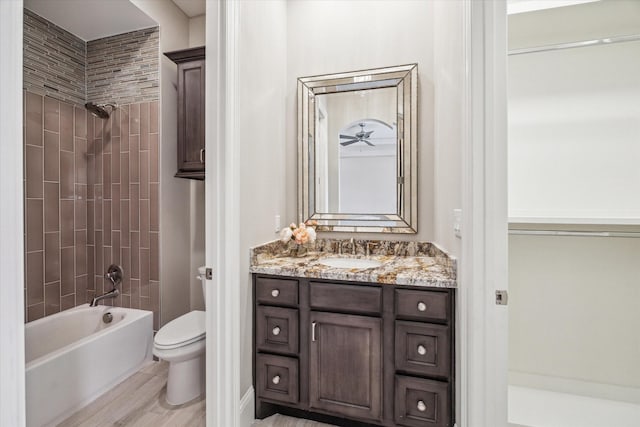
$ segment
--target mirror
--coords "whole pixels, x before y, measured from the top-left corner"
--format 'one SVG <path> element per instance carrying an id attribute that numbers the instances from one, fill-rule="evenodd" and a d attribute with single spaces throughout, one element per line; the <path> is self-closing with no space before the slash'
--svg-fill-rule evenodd
<path id="1" fill-rule="evenodd" d="M 417 229 L 417 64 L 302 78 L 298 79 L 298 214 L 300 221 L 316 220 L 320 231 L 416 233 Z"/>

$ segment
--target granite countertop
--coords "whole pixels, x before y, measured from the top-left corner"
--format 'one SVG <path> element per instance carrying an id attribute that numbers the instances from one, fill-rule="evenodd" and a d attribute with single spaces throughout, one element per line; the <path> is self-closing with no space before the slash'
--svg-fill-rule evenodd
<path id="1" fill-rule="evenodd" d="M 296 245 L 274 241 L 251 249 L 250 272 L 282 276 L 365 282 L 425 287 L 456 288 L 456 260 L 432 243 L 424 242 L 402 242 L 367 240 L 318 239 L 312 246 L 299 250 Z M 363 258 L 381 262 L 382 266 L 366 269 L 350 269 L 329 267 L 319 262 L 323 258 Z M 342 255 L 338 254 L 342 247 Z"/>

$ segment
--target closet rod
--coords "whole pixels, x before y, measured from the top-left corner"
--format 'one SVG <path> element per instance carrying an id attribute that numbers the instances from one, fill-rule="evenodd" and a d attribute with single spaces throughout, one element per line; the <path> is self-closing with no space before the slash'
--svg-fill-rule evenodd
<path id="1" fill-rule="evenodd" d="M 518 55 L 531 53 L 551 51 L 585 47 L 600 45 L 612 44 L 625 42 L 640 41 L 640 35 L 628 35 L 624 36 L 618 36 L 614 37 L 582 41 L 539 46 L 535 47 L 516 49 L 509 50 L 507 55 Z"/>
<path id="2" fill-rule="evenodd" d="M 568 236 L 591 237 L 612 237 L 635 238 L 640 238 L 640 232 L 610 232 L 588 231 L 572 231 L 550 230 L 527 230 L 523 229 L 521 230 L 509 230 L 509 234 L 514 235 L 529 235 L 552 236 Z"/>

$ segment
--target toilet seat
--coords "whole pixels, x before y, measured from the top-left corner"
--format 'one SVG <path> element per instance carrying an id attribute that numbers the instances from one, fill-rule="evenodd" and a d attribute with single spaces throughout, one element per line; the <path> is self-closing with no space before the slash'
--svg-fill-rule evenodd
<path id="1" fill-rule="evenodd" d="M 158 349 L 167 350 L 179 348 L 203 340 L 206 334 L 205 329 L 205 311 L 192 311 L 175 319 L 163 326 L 156 334 L 154 340 L 154 346 Z"/>

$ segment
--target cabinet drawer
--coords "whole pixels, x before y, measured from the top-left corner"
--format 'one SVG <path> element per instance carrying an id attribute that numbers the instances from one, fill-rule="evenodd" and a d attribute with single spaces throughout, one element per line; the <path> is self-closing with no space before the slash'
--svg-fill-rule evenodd
<path id="1" fill-rule="evenodd" d="M 376 314 L 381 313 L 382 297 L 382 288 L 374 286 L 360 286 L 312 282 L 310 284 L 310 305 L 312 309 L 323 309 L 332 311 L 357 313 Z"/>
<path id="2" fill-rule="evenodd" d="M 449 377 L 450 372 L 451 354 L 450 349 L 449 328 L 443 325 L 427 324 L 403 321 L 396 321 L 395 332 L 395 359 L 396 369 L 417 375 Z"/>
<path id="3" fill-rule="evenodd" d="M 258 277 L 256 280 L 256 298 L 259 303 L 271 305 L 292 306 L 298 306 L 298 280 L 280 279 Z"/>
<path id="4" fill-rule="evenodd" d="M 290 403 L 298 403 L 299 397 L 298 360 L 294 358 L 262 354 L 258 354 L 256 361 L 256 384 L 258 397 L 273 400 Z"/>
<path id="5" fill-rule="evenodd" d="M 256 312 L 256 346 L 258 350 L 294 354 L 298 352 L 299 345 L 298 320 L 298 310 L 278 307 L 258 306 Z"/>
<path id="6" fill-rule="evenodd" d="M 425 321 L 448 322 L 449 304 L 450 299 L 448 292 L 442 292 L 404 289 L 397 289 L 395 292 L 396 314 L 398 318 L 405 318 Z"/>
<path id="7" fill-rule="evenodd" d="M 397 375 L 395 381 L 395 420 L 397 424 L 410 427 L 449 427 L 451 418 L 449 396 L 449 383 Z"/>

